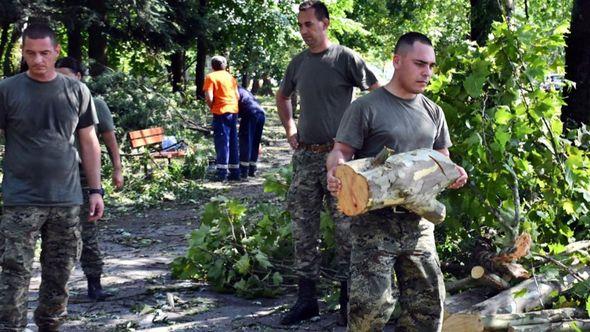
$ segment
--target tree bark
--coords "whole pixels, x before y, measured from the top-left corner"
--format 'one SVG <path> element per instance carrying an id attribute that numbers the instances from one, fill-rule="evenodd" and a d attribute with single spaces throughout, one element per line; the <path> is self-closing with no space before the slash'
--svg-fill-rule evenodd
<path id="1" fill-rule="evenodd" d="M 67 55 L 74 58 L 80 62 L 82 61 L 82 36 L 80 24 L 77 17 L 70 19 L 72 20 L 67 28 L 68 48 L 68 53 Z"/>
<path id="2" fill-rule="evenodd" d="M 542 275 L 527 280 L 514 287 L 510 288 L 487 300 L 472 307 L 469 311 L 472 313 L 476 312 L 482 315 L 519 313 L 527 311 L 536 307 L 543 306 L 553 297 L 554 292 L 561 293 L 571 288 L 577 281 L 575 277 L 571 275 L 567 275 L 559 280 L 555 280 Z M 582 278 L 587 279 L 590 275 L 590 265 L 579 269 L 578 273 Z"/>
<path id="3" fill-rule="evenodd" d="M 477 42 L 478 45 L 482 46 L 486 43 L 488 35 L 491 31 L 493 21 L 502 21 L 502 9 L 499 0 L 470 0 L 471 5 L 470 16 L 471 31 L 470 35 L 470 39 Z"/>
<path id="4" fill-rule="evenodd" d="M 206 99 L 203 90 L 205 74 L 207 51 L 206 28 L 203 24 L 207 9 L 207 0 L 199 0 L 199 5 L 198 12 L 201 19 L 199 25 L 199 31 L 197 35 L 197 58 L 195 70 L 195 77 L 196 93 L 197 99 L 202 100 Z"/>
<path id="5" fill-rule="evenodd" d="M 90 0 L 88 3 L 88 7 L 93 10 L 96 16 L 96 20 L 93 20 L 88 30 L 88 57 L 94 60 L 90 67 L 90 74 L 93 76 L 98 76 L 106 70 L 108 64 L 107 53 L 107 36 L 105 32 L 107 7 L 106 9 L 106 2 L 101 0 Z"/>
<path id="6" fill-rule="evenodd" d="M 434 223 L 441 223 L 445 217 L 445 206 L 434 198 L 460 176 L 454 163 L 447 157 L 436 151 L 429 149 L 420 149 L 409 152 L 397 154 L 387 158 L 382 164 L 379 160 L 383 153 L 378 157 L 353 160 L 338 166 L 335 175 L 342 181 L 342 188 L 338 195 L 338 207 L 347 215 L 352 216 L 385 207 L 400 205 Z"/>
<path id="7" fill-rule="evenodd" d="M 590 320 L 575 320 L 559 322 L 552 323 L 538 324 L 518 326 L 513 326 L 508 329 L 509 332 L 560 332 L 583 331 L 590 331 Z"/>
<path id="8" fill-rule="evenodd" d="M 585 312 L 577 308 L 562 308 L 560 309 L 554 309 L 512 314 L 482 315 L 475 313 L 469 313 L 453 315 L 444 322 L 444 331 L 468 331 L 472 332 L 491 331 L 505 331 L 510 328 L 515 328 L 521 326 L 527 326 L 541 324 L 547 324 L 555 322 L 560 322 L 570 320 L 576 318 L 582 318 L 586 317 Z"/>
<path id="9" fill-rule="evenodd" d="M 573 4 L 571 22 L 570 33 L 566 38 L 566 53 L 565 57 L 566 67 L 566 71 L 565 78 L 576 83 L 575 89 L 570 90 L 564 89 L 564 95 L 566 104 L 563 108 L 563 120 L 570 119 L 577 123 L 589 123 L 590 119 L 590 23 L 590 1 L 584 0 L 575 0 Z"/>
<path id="10" fill-rule="evenodd" d="M 8 77 L 14 75 L 16 71 L 12 64 L 11 54 L 15 44 L 19 38 L 21 34 L 22 30 L 22 26 L 18 23 L 13 26 L 7 46 L 4 53 L 3 70 L 4 76 Z M 27 70 L 26 64 L 21 58 L 21 70 Z M 23 65 L 24 63 L 24 69 Z"/>
<path id="11" fill-rule="evenodd" d="M 5 53 L 5 49 L 8 41 L 8 37 L 10 29 L 10 23 L 6 22 L 5 21 L 2 25 L 2 30 L 0 38 L 0 60 L 2 59 Z"/>
<path id="12" fill-rule="evenodd" d="M 173 92 L 177 92 L 184 91 L 184 83 L 185 85 L 184 76 L 185 56 L 185 52 L 181 50 L 176 50 L 171 56 L 170 67 L 170 71 L 172 88 Z"/>

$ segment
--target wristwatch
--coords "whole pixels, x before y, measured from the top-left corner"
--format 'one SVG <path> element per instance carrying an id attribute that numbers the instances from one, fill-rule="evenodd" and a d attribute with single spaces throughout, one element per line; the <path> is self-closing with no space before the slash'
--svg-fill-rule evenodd
<path id="1" fill-rule="evenodd" d="M 101 194 L 99 195 L 104 196 L 104 189 L 102 188 L 91 188 L 87 189 L 87 195 L 96 194 Z"/>

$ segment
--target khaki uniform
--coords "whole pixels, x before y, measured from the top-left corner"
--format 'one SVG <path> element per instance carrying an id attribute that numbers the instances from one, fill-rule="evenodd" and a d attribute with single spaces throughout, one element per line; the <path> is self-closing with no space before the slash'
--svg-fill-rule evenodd
<path id="1" fill-rule="evenodd" d="M 5 240 L 1 245 L 4 249 L 0 262 L 2 269 L 0 277 L 0 331 L 20 331 L 27 326 L 27 309 L 28 287 L 30 282 L 36 239 L 40 233 L 43 239 L 41 260 L 42 267 L 42 280 L 39 293 L 39 304 L 34 314 L 35 322 L 39 327 L 50 331 L 57 330 L 65 317 L 68 295 L 66 285 L 70 275 L 79 256 L 80 241 L 79 212 L 80 207 L 5 207 L 0 225 L 0 238 Z"/>
<path id="2" fill-rule="evenodd" d="M 336 260 L 338 276 L 342 281 L 347 280 L 348 275 L 350 252 L 350 241 L 349 236 L 350 218 L 345 216 L 337 210 L 336 203 L 327 190 L 325 161 L 328 153 L 317 153 L 300 149 L 295 152 L 292 159 L 293 169 L 293 177 L 289 192 L 289 211 L 291 211 L 293 240 L 295 249 L 296 269 L 299 277 L 316 280 L 319 275 L 321 257 L 320 252 L 320 214 L 326 204 L 330 211 L 335 225 Z"/>
<path id="3" fill-rule="evenodd" d="M 434 224 L 412 213 L 394 214 L 391 209 L 383 209 L 382 212 L 371 212 L 354 218 L 351 227 L 352 241 L 351 274 L 348 331 L 381 331 L 388 321 L 398 298 L 402 312 L 396 324 L 395 331 L 440 331 L 442 324 L 443 305 L 445 294 L 443 276 L 441 272 L 433 235 Z M 395 271 L 396 280 L 392 280 L 392 275 Z"/>

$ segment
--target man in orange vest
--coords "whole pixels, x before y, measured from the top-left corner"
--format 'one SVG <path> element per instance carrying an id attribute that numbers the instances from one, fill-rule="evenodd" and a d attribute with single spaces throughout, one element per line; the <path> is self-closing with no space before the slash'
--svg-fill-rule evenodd
<path id="1" fill-rule="evenodd" d="M 212 72 L 205 77 L 204 86 L 205 97 L 213 115 L 214 142 L 216 154 L 217 181 L 240 180 L 238 139 L 237 126 L 238 102 L 239 98 L 237 80 L 226 70 L 227 62 L 225 58 L 221 56 L 214 56 L 211 61 Z"/>

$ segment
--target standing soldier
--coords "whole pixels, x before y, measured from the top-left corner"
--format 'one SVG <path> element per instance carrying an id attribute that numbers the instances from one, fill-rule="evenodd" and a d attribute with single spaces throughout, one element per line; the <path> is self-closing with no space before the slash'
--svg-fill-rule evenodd
<path id="1" fill-rule="evenodd" d="M 80 170 L 81 185 L 83 189 L 84 203 L 80 217 L 82 229 L 82 251 L 80 259 L 82 268 L 87 279 L 88 289 L 88 297 L 97 300 L 103 300 L 112 294 L 103 291 L 101 283 L 101 278 L 103 270 L 103 257 L 100 249 L 98 235 L 98 227 L 97 222 L 89 222 L 85 212 L 88 201 L 88 191 L 89 187 L 82 168 Z M 119 149 L 114 130 L 114 124 L 112 115 L 106 103 L 101 98 L 94 98 L 98 122 L 95 129 L 102 139 L 107 148 L 113 168 L 112 180 L 117 190 L 121 189 L 124 181 L 122 171 L 122 167 Z M 56 65 L 57 71 L 64 75 L 80 80 L 83 78 L 84 72 L 80 63 L 75 59 L 71 57 L 65 57 L 57 61 Z"/>
<path id="2" fill-rule="evenodd" d="M 214 56 L 211 60 L 211 66 L 214 71 L 206 76 L 203 89 L 205 93 L 206 101 L 213 115 L 214 144 L 216 152 L 217 172 L 217 181 L 240 180 L 239 159 L 239 153 L 237 127 L 238 99 L 239 99 L 237 82 L 231 74 L 226 71 L 227 63 L 226 59 L 221 56 Z"/>
<path id="3" fill-rule="evenodd" d="M 240 171 L 242 179 L 247 179 L 248 176 L 253 177 L 256 175 L 260 144 L 265 120 L 265 114 L 263 109 L 253 95 L 243 87 L 238 86 L 239 96 L 239 115 L 241 119 L 239 129 Z"/>
<path id="4" fill-rule="evenodd" d="M 427 220 L 402 208 L 383 208 L 354 217 L 351 227 L 352 246 L 348 327 L 350 331 L 382 331 L 395 307 L 392 286 L 398 289 L 401 312 L 394 331 L 440 331 L 442 327 L 443 304 L 445 295 L 444 284 L 434 240 L 434 225 Z M 341 188 L 341 183 L 333 176 L 336 165 L 354 158 L 375 157 L 385 146 L 399 153 L 424 148 L 434 149 L 448 156 L 451 143 L 444 114 L 440 107 L 421 94 L 428 84 L 435 61 L 435 55 L 430 40 L 423 34 L 411 32 L 401 36 L 396 45 L 393 63 L 395 70 L 393 77 L 387 85 L 357 100 L 348 108 L 339 127 L 334 148 L 330 154 L 326 166 L 328 170 L 328 189 L 335 195 Z M 456 166 L 461 176 L 448 188 L 458 189 L 466 183 L 467 175 L 462 167 Z M 397 279 L 392 280 L 393 271 Z"/>
<path id="5" fill-rule="evenodd" d="M 336 132 L 342 116 L 351 101 L 354 86 L 364 90 L 379 87 L 376 78 L 362 59 L 348 48 L 331 43 L 327 36 L 327 30 L 330 22 L 327 7 L 320 1 L 305 1 L 299 6 L 298 23 L 301 35 L 308 48 L 293 58 L 288 67 L 276 96 L 278 111 L 290 145 L 295 150 L 292 161 L 294 175 L 289 192 L 289 208 L 292 212 L 293 224 L 293 236 L 297 273 L 299 277 L 297 302 L 281 320 L 283 325 L 291 325 L 319 314 L 316 290 L 320 267 L 320 213 L 324 207 L 324 199 L 331 210 L 335 224 L 336 256 L 341 284 L 340 296 L 341 312 L 340 323 L 345 323 L 347 295 L 347 280 L 350 257 L 349 226 L 350 220 L 336 211 L 334 203 L 326 188 L 326 176 L 325 163 L 327 154 L 331 150 Z M 296 90 L 299 94 L 300 102 L 300 113 L 298 125 L 294 122 L 290 98 Z"/>
<path id="6" fill-rule="evenodd" d="M 103 208 L 100 181 L 100 150 L 94 127 L 96 116 L 92 99 L 88 88 L 78 81 L 55 73 L 55 62 L 60 52 L 54 32 L 45 24 L 30 24 L 23 33 L 22 55 L 28 66 L 28 71 L 0 81 L 0 128 L 5 135 L 6 143 L 4 165 L 3 189 L 4 209 L 0 226 L 4 249 L 0 262 L 2 269 L 0 276 L 0 331 L 19 331 L 25 328 L 27 323 L 27 299 L 37 234 L 41 233 L 41 281 L 38 304 L 33 317 L 40 331 L 57 331 L 65 318 L 68 299 L 67 283 L 79 253 L 80 237 L 79 220 L 80 206 L 83 202 L 79 174 L 79 158 L 74 142 L 74 135 L 78 134 L 81 156 L 89 187 L 89 221 L 96 221 L 103 215 Z"/>

